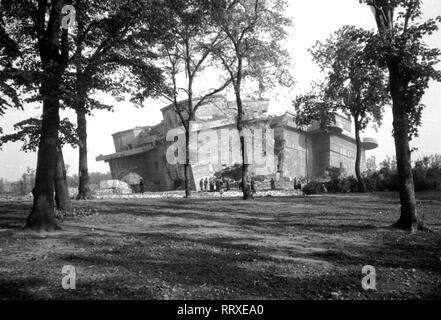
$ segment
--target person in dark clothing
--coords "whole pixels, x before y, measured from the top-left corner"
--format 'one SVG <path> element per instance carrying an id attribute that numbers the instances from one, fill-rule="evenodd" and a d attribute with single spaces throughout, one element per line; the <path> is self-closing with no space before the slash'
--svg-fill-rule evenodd
<path id="1" fill-rule="evenodd" d="M 210 178 L 210 183 L 209 181 L 210 187 L 210 192 L 214 192 L 214 183 L 212 178 Z"/>
<path id="2" fill-rule="evenodd" d="M 224 183 L 223 179 L 220 179 L 219 182 L 219 188 L 220 196 L 222 199 L 222 197 L 224 190 Z"/>
<path id="3" fill-rule="evenodd" d="M 208 179 L 206 178 L 205 177 L 204 184 L 204 189 L 206 193 L 207 191 L 208 183 Z"/>
<path id="4" fill-rule="evenodd" d="M 200 183 L 200 190 L 202 193 L 204 185 L 204 180 L 205 179 L 201 178 Z"/>
<path id="5" fill-rule="evenodd" d="M 295 178 L 294 181 L 294 190 L 301 190 L 302 188 L 301 184 L 301 180 L 299 179 L 298 181 L 297 178 Z"/>
<path id="6" fill-rule="evenodd" d="M 226 191 L 230 191 L 230 184 L 229 179 L 226 179 L 226 183 L 225 181 L 226 187 Z"/>
<path id="7" fill-rule="evenodd" d="M 139 183 L 140 191 L 140 193 L 143 193 L 144 191 L 144 183 L 142 179 L 141 179 Z"/>
<path id="8" fill-rule="evenodd" d="M 272 177 L 270 181 L 271 186 L 271 190 L 275 190 L 275 181 Z"/>
<path id="9" fill-rule="evenodd" d="M 253 177 L 251 180 L 251 191 L 253 195 L 254 193 L 255 195 L 256 191 L 255 181 Z"/>

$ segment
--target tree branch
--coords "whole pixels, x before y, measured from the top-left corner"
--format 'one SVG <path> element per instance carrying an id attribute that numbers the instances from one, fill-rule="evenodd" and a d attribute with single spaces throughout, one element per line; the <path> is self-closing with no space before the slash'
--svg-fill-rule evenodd
<path id="1" fill-rule="evenodd" d="M 194 112 L 195 114 L 197 110 L 207 99 L 208 99 L 220 92 L 224 90 L 232 81 L 232 79 L 230 78 L 223 84 L 219 87 L 208 94 L 204 95 L 195 106 L 193 110 Z"/>

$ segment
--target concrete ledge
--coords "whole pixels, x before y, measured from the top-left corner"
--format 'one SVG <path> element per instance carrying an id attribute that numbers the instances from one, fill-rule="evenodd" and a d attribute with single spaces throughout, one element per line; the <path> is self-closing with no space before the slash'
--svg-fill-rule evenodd
<path id="1" fill-rule="evenodd" d="M 108 155 L 101 155 L 97 157 L 96 156 L 96 161 L 107 161 L 120 158 L 147 152 L 156 148 L 155 146 L 147 146 L 149 147 L 145 147 L 133 149 L 112 154 Z"/>
<path id="2" fill-rule="evenodd" d="M 363 138 L 363 140 L 362 144 L 365 150 L 372 150 L 377 148 L 378 147 L 378 143 L 377 139 L 373 138 Z"/>
<path id="3" fill-rule="evenodd" d="M 336 123 L 336 124 L 329 126 L 328 129 L 333 133 L 342 134 L 344 130 L 343 125 L 339 123 Z"/>

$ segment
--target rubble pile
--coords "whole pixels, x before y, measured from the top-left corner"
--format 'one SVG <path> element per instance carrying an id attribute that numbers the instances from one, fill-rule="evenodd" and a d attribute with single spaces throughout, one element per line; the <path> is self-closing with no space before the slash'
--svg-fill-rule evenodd
<path id="1" fill-rule="evenodd" d="M 149 192 L 133 194 L 122 195 L 114 194 L 100 194 L 96 196 L 96 199 L 151 199 L 184 198 L 185 192 L 183 191 L 166 191 L 162 192 Z M 257 191 L 254 197 L 286 197 L 299 196 L 303 195 L 303 192 L 296 190 L 265 190 L 261 191 Z M 221 198 L 221 195 L 219 192 L 193 192 L 191 196 L 193 198 L 211 199 L 212 198 Z M 228 191 L 223 191 L 222 198 L 242 198 L 243 194 L 240 190 L 232 190 Z"/>
<path id="2" fill-rule="evenodd" d="M 122 195 L 129 195 L 133 193 L 132 189 L 129 184 L 123 181 L 117 180 L 104 180 L 100 182 L 99 189 L 95 191 L 95 196 L 96 198 L 100 198 L 101 196 Z"/>

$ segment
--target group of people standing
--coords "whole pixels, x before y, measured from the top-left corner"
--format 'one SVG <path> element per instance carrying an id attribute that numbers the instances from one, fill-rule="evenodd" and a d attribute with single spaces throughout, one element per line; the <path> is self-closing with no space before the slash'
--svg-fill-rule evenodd
<path id="1" fill-rule="evenodd" d="M 207 178 L 201 178 L 200 183 L 199 181 L 200 186 L 200 190 L 203 192 L 223 192 L 225 188 L 227 192 L 230 190 L 230 184 L 229 180 L 224 177 L 220 178 L 213 177 Z"/>
<path id="2" fill-rule="evenodd" d="M 298 178 L 296 176 L 293 181 L 293 184 L 294 190 L 302 190 L 302 184 L 300 179 L 296 179 Z M 271 190 L 275 190 L 276 188 L 276 183 L 274 179 L 275 178 L 271 178 L 270 182 L 271 188 Z"/>
<path id="3" fill-rule="evenodd" d="M 201 192 L 218 192 L 223 193 L 223 191 L 230 191 L 230 181 L 224 177 L 219 178 L 213 177 L 209 178 L 201 178 L 199 183 Z M 254 177 L 252 177 L 249 182 L 248 188 L 250 188 L 252 195 L 257 193 L 256 187 L 256 183 Z M 302 190 L 302 184 L 300 179 L 294 177 L 293 182 L 294 190 Z M 276 190 L 276 182 L 274 178 L 271 178 L 270 182 L 271 190 Z M 239 190 L 242 190 L 242 181 L 239 184 Z"/>

